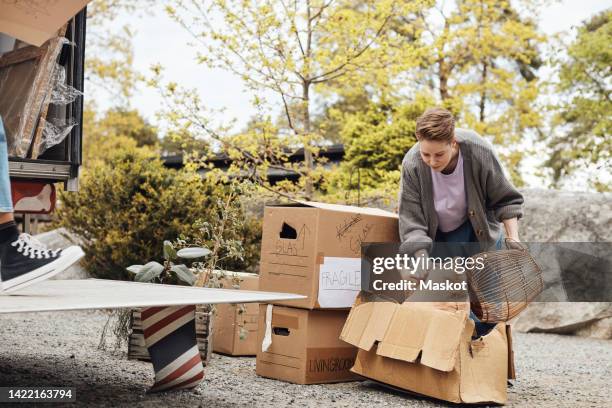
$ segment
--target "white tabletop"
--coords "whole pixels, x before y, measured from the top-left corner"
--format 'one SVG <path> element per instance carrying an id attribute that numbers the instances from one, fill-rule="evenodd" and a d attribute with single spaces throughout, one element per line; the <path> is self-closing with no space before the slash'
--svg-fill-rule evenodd
<path id="1" fill-rule="evenodd" d="M 11 313 L 95 309 L 111 309 L 156 306 L 171 306 L 178 305 L 201 304 L 242 303 L 270 303 L 275 301 L 286 300 L 303 299 L 304 296 L 287 293 L 264 292 L 229 289 L 219 289 L 157 284 L 93 279 L 84 280 L 50 280 L 38 283 L 19 291 L 8 294 L 0 294 L 0 313 Z"/>

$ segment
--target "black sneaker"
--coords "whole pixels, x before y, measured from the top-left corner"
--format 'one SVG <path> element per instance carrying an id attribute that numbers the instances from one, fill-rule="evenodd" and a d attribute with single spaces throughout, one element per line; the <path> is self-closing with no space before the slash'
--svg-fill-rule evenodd
<path id="1" fill-rule="evenodd" d="M 83 257 L 84 253 L 80 247 L 72 246 L 65 249 L 49 250 L 39 241 L 27 234 L 21 234 L 15 241 L 0 245 L 0 268 L 1 288 L 3 292 L 12 292 L 49 278 L 63 271 Z"/>

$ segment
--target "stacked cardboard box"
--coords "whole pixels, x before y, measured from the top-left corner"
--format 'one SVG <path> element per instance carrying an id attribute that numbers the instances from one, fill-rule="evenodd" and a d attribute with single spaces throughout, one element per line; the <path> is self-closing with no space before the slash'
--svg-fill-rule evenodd
<path id="1" fill-rule="evenodd" d="M 276 306 L 260 306 L 256 373 L 262 376 L 302 384 L 348 381 L 359 377 L 350 372 L 357 353 L 357 348 L 338 339 L 349 312 L 360 290 L 361 244 L 367 242 L 398 242 L 398 220 L 395 214 L 381 210 L 310 202 L 289 205 L 267 206 L 264 211 L 264 216 L 260 270 L 260 290 L 301 294 L 307 296 L 304 300 L 279 302 Z"/>
<path id="2" fill-rule="evenodd" d="M 473 341 L 474 323 L 469 317 L 469 303 L 441 303 L 407 302 L 402 304 L 380 301 L 366 301 L 367 295 L 361 295 L 352 310 L 342 331 L 341 339 L 359 348 L 355 364 L 351 371 L 362 376 L 415 393 L 457 403 L 491 403 L 504 404 L 507 400 L 507 378 L 515 378 L 510 328 L 501 322 L 487 335 Z"/>
<path id="3" fill-rule="evenodd" d="M 278 379 L 298 384 L 310 384 L 347 381 L 358 379 L 350 370 L 355 361 L 357 349 L 339 339 L 340 333 L 348 315 L 348 311 L 340 310 L 310 310 L 280 306 L 261 305 L 258 335 L 259 348 L 257 353 L 256 368 L 257 374 L 265 377 Z M 264 353 L 261 348 L 267 336 L 271 343 Z M 268 326 L 266 313 L 269 306 L 271 310 Z"/>
<path id="4" fill-rule="evenodd" d="M 256 355 L 259 306 L 256 302 L 242 305 L 230 304 L 221 304 L 215 306 L 216 310 L 214 331 L 213 352 L 220 353 L 235 356 L 252 356 Z M 228 272 L 221 279 L 222 288 L 258 291 L 259 287 L 259 275 L 250 273 Z"/>

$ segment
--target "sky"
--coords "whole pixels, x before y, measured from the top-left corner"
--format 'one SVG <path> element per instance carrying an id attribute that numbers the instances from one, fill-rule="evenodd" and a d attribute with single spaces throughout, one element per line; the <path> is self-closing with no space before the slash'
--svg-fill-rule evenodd
<path id="1" fill-rule="evenodd" d="M 222 70 L 210 69 L 195 62 L 195 50 L 188 44 L 193 40 L 183 28 L 171 20 L 160 7 L 147 15 L 137 18 L 130 16 L 122 16 L 114 21 L 114 28 L 119 30 L 127 22 L 135 33 L 133 43 L 135 52 L 134 59 L 134 68 L 141 73 L 149 74 L 151 65 L 160 64 L 164 67 L 164 77 L 169 80 L 173 80 L 184 86 L 197 89 L 206 106 L 213 109 L 226 109 L 216 120 L 222 123 L 236 120 L 235 130 L 241 129 L 255 112 L 251 103 L 252 95 L 243 85 L 240 79 L 232 74 Z M 612 6 L 612 0 L 553 0 L 540 14 L 540 29 L 546 34 L 552 34 L 562 31 L 572 32 L 572 28 L 596 13 Z M 142 86 L 131 100 L 131 106 L 137 109 L 152 123 L 160 126 L 154 114 L 161 109 L 163 101 L 156 91 Z M 103 97 L 98 102 L 99 107 L 104 108 L 110 106 L 110 97 L 106 105 Z M 532 178 L 532 186 L 542 184 Z M 274 108 L 280 112 L 280 102 Z"/>

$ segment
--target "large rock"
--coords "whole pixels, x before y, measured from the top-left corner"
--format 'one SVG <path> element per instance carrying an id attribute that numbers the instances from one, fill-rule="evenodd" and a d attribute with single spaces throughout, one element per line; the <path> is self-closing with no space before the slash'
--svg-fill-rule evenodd
<path id="1" fill-rule="evenodd" d="M 538 190 L 522 190 L 525 200 L 524 218 L 520 220 L 521 240 L 531 242 L 612 242 L 612 194 L 572 192 L 536 189 Z M 546 332 L 612 339 L 612 304 L 603 302 L 551 302 L 547 303 L 533 303 L 516 319 L 515 328 L 520 331 L 531 332 Z M 582 270 L 562 271 L 562 274 L 580 274 L 589 273 Z"/>
<path id="2" fill-rule="evenodd" d="M 521 191 L 525 198 L 524 211 L 524 216 L 520 221 L 520 228 L 521 240 L 529 242 L 612 242 L 612 193 L 595 193 L 573 192 L 539 189 L 527 189 Z"/>
<path id="3" fill-rule="evenodd" d="M 612 339 L 612 304 L 604 302 L 550 302 L 548 303 L 532 303 L 517 319 L 513 326 L 516 330 L 526 332 L 540 332 L 562 334 L 570 334 L 607 339 Z"/>

